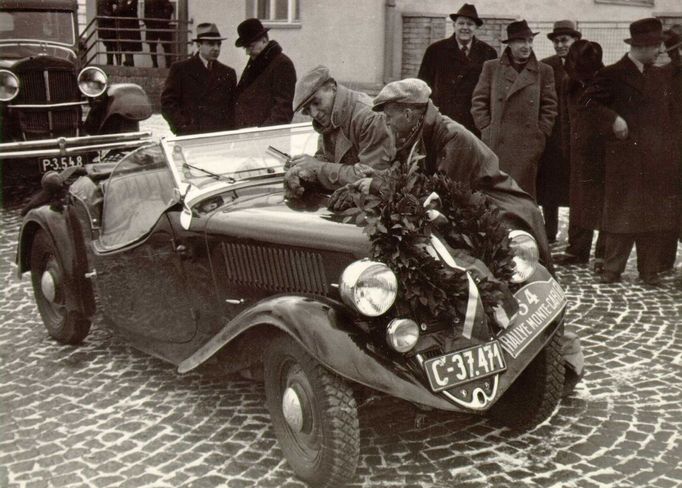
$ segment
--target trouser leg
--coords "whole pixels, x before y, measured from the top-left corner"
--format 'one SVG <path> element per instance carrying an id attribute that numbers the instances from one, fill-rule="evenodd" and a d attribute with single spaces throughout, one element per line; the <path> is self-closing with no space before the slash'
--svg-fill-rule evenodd
<path id="1" fill-rule="evenodd" d="M 556 240 L 558 228 L 558 214 L 559 206 L 543 205 L 542 207 L 545 224 L 545 228 L 546 232 L 549 242 L 553 242 Z"/>
<path id="2" fill-rule="evenodd" d="M 579 258 L 579 259 L 587 261 L 589 259 L 593 236 L 593 230 L 582 228 L 574 224 L 569 223 L 568 236 L 568 246 L 566 252 Z"/>
<path id="3" fill-rule="evenodd" d="M 662 261 L 672 236 L 675 235 L 671 232 L 653 232 L 637 234 L 635 239 L 637 252 L 637 266 L 640 277 L 645 278 L 652 277 L 661 271 Z"/>
<path id="4" fill-rule="evenodd" d="M 628 258 L 635 240 L 634 234 L 623 234 L 605 233 L 605 245 L 604 268 L 604 273 L 614 276 L 620 276 L 623 272 L 626 266 Z"/>
<path id="5" fill-rule="evenodd" d="M 674 267 L 676 259 L 678 244 L 678 231 L 666 233 L 661 244 L 661 254 L 660 271 L 666 271 L 671 269 Z"/>
<path id="6" fill-rule="evenodd" d="M 150 54 L 151 54 L 152 65 L 154 68 L 158 68 L 158 64 L 157 47 L 156 43 L 149 43 Z"/>

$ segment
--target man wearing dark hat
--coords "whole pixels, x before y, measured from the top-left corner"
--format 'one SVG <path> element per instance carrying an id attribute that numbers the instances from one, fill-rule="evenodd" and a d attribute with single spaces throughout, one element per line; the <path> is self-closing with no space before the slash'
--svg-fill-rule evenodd
<path id="1" fill-rule="evenodd" d="M 293 103 L 294 112 L 301 110 L 303 114 L 313 117 L 313 126 L 319 134 L 318 150 L 314 158 L 303 154 L 293 159 L 285 177 L 285 186 L 289 197 L 299 197 L 303 194 L 307 185 L 316 184 L 328 190 L 333 190 L 371 174 L 377 170 L 388 169 L 394 154 L 394 145 L 382 116 L 371 110 L 372 102 L 371 98 L 362 92 L 354 91 L 338 83 L 332 78 L 328 69 L 324 66 L 318 66 L 304 75 L 297 83 Z"/>
<path id="2" fill-rule="evenodd" d="M 193 40 L 197 45 L 197 53 L 189 59 L 177 62 L 172 65 L 161 95 L 162 114 L 169 124 L 172 131 L 177 135 L 230 130 L 234 128 L 233 116 L 236 81 L 236 74 L 234 70 L 218 61 L 222 42 L 225 38 L 221 36 L 216 25 L 212 23 L 199 23 L 197 27 L 197 35 Z"/>
<path id="3" fill-rule="evenodd" d="M 551 134 L 557 113 L 557 99 L 552 68 L 546 64 L 538 62 L 533 52 L 533 38 L 538 34 L 531 31 L 526 21 L 511 22 L 507 27 L 507 39 L 503 41 L 507 46 L 500 59 L 485 62 L 477 85 L 473 93 L 471 110 L 474 120 L 482 135 L 482 140 L 498 155 L 500 168 L 514 178 L 521 188 L 535 198 L 538 162 L 544 150 L 546 140 Z"/>
<path id="4" fill-rule="evenodd" d="M 552 41 L 556 54 L 540 61 L 552 67 L 558 100 L 558 115 L 551 134 L 547 142 L 539 164 L 537 185 L 538 195 L 538 203 L 542 205 L 546 231 L 550 242 L 555 241 L 558 229 L 558 211 L 560 206 L 569 206 L 569 189 L 570 167 L 569 157 L 570 131 L 568 113 L 561 88 L 567 77 L 565 66 L 566 57 L 570 47 L 575 41 L 581 38 L 581 33 L 577 31 L 575 23 L 570 20 L 562 20 L 554 23 L 553 31 L 546 35 Z M 579 262 L 587 262 L 587 258 L 580 256 L 562 256 L 562 262 L 567 265 L 570 261 Z"/>
<path id="5" fill-rule="evenodd" d="M 497 52 L 489 45 L 475 37 L 475 31 L 484 23 L 479 17 L 474 5 L 464 4 L 457 13 L 449 15 L 454 23 L 454 34 L 450 38 L 438 41 L 429 46 L 424 55 L 419 72 L 418 77 L 426 82 L 432 88 L 432 99 L 441 112 L 458 122 L 477 135 L 481 135 L 476 127 L 470 112 L 472 93 L 481 73 L 482 66 L 485 61 L 497 58 Z"/>
<path id="6" fill-rule="evenodd" d="M 235 120 L 236 128 L 269 126 L 290 123 L 293 117 L 292 104 L 296 79 L 296 72 L 292 61 L 284 54 L 280 45 L 275 40 L 269 40 L 268 31 L 257 18 L 251 18 L 240 23 L 237 30 L 239 36 L 235 43 L 235 47 L 243 47 L 249 59 L 238 83 L 235 106 Z"/>
<path id="7" fill-rule="evenodd" d="M 630 26 L 631 37 L 624 41 L 630 45 L 629 52 L 618 62 L 603 69 L 598 74 L 593 85 L 587 88 L 582 100 L 604 135 L 605 154 L 604 161 L 604 197 L 602 223 L 605 239 L 605 258 L 602 282 L 609 283 L 619 281 L 634 243 L 637 250 L 637 266 L 641 280 L 646 284 L 655 285 L 659 282 L 663 250 L 678 232 L 681 201 L 678 143 L 672 135 L 674 130 L 674 97 L 672 90 L 672 71 L 654 66 L 664 39 L 661 22 L 653 17 L 633 22 Z"/>

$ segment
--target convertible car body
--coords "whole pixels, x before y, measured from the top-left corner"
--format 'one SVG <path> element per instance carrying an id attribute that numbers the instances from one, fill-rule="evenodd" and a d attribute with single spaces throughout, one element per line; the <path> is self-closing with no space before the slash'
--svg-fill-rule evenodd
<path id="1" fill-rule="evenodd" d="M 422 408 L 489 414 L 515 424 L 534 424 L 551 414 L 559 399 L 565 375 L 558 353 L 566 303 L 561 287 L 542 266 L 534 262 L 529 276 L 510 285 L 519 310 L 504 331 L 493 327 L 482 318 L 481 333 L 465 338 L 453 324 L 418 324 L 392 307 L 401 285 L 386 264 L 368 261 L 369 241 L 361 227 L 343 222 L 326 208 L 327 195 L 314 195 L 301 202 L 288 202 L 283 195 L 283 165 L 286 154 L 315 153 L 317 136 L 309 124 L 182 137 L 144 144 L 114 165 L 90 165 L 78 179 L 59 180 L 49 199 L 26 213 L 18 242 L 18 273 L 30 272 L 38 308 L 50 335 L 69 345 L 84 340 L 96 313 L 115 331 L 138 348 L 175 364 L 181 374 L 211 361 L 228 371 L 242 371 L 265 381 L 267 403 L 282 450 L 297 474 L 314 485 L 337 486 L 351 478 L 358 460 L 359 436 L 354 385 L 358 384 L 409 401 Z"/>

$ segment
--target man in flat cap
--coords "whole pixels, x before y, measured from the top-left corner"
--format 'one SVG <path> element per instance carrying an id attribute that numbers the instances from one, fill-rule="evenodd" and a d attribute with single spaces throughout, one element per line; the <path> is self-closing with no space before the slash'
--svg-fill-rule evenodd
<path id="1" fill-rule="evenodd" d="M 494 48 L 477 38 L 475 34 L 478 28 L 483 24 L 474 5 L 464 4 L 457 12 L 450 15 L 454 26 L 454 32 L 452 37 L 435 42 L 428 47 L 424 55 L 419 72 L 418 77 L 426 82 L 432 89 L 431 98 L 442 113 L 463 125 L 477 135 L 481 135 L 476 127 L 470 112 L 472 93 L 478 81 L 484 61 L 498 58 Z"/>
<path id="2" fill-rule="evenodd" d="M 446 116 L 441 115 L 433 102 L 429 100 L 430 88 L 420 79 L 406 79 L 390 83 L 378 94 L 373 103 L 373 110 L 384 113 L 387 126 L 391 129 L 397 142 L 397 158 L 402 162 L 422 156 L 425 172 L 429 175 L 441 170 L 451 178 L 485 194 L 499 208 L 501 217 L 509 228 L 527 231 L 536 239 L 541 259 L 550 270 L 552 269 L 550 255 L 541 214 L 533 199 L 519 187 L 511 177 L 500 170 L 497 156 L 472 133 Z M 562 337 L 562 354 L 566 367 L 565 393 L 570 391 L 583 375 L 584 361 L 579 339 L 573 332 L 566 331 Z M 380 191 L 380 187 L 371 180 L 368 185 L 356 182 L 353 186 L 371 191 Z"/>
<path id="3" fill-rule="evenodd" d="M 558 114 L 551 134 L 548 139 L 538 167 L 537 189 L 538 193 L 538 203 L 542 206 L 546 231 L 550 242 L 555 242 L 558 229 L 558 212 L 560 206 L 568 206 L 569 200 L 570 161 L 569 157 L 570 135 L 568 112 L 561 88 L 567 77 L 565 67 L 566 57 L 570 47 L 574 42 L 582 37 L 580 32 L 576 30 L 576 23 L 570 20 L 561 20 L 554 23 L 553 31 L 547 34 L 547 38 L 554 44 L 555 55 L 542 59 L 541 62 L 551 66 L 554 74 L 554 80 L 558 101 Z M 586 255 L 562 255 L 562 263 L 569 264 L 587 261 L 589 254 L 589 247 Z"/>
<path id="4" fill-rule="evenodd" d="M 225 38 L 221 36 L 216 25 L 211 23 L 199 23 L 197 27 L 197 35 L 193 40 L 197 45 L 197 52 L 192 58 L 177 62 L 172 65 L 161 95 L 162 113 L 174 134 L 179 135 L 230 130 L 234 128 L 233 118 L 234 98 L 236 83 L 236 74 L 234 70 L 218 61 L 222 42 Z"/>
<path id="5" fill-rule="evenodd" d="M 508 44 L 500 59 L 485 62 L 477 85 L 473 93 L 471 110 L 474 120 L 482 135 L 482 140 L 498 155 L 500 168 L 514 178 L 521 188 L 535 198 L 538 162 L 543 152 L 546 140 L 551 134 L 557 113 L 557 99 L 552 68 L 543 63 L 538 62 L 533 52 L 533 39 L 538 33 L 532 32 L 526 21 L 511 22 L 507 27 L 507 39 L 501 42 Z"/>
<path id="6" fill-rule="evenodd" d="M 601 70 L 590 87 L 585 91 L 582 100 L 604 135 L 604 202 L 601 227 L 605 237 L 604 271 L 601 277 L 602 282 L 611 283 L 619 281 L 633 246 L 637 248 L 637 266 L 641 280 L 646 284 L 655 285 L 659 282 L 658 274 L 664 265 L 665 250 L 675 239 L 678 231 L 682 201 L 681 195 L 678 140 L 672 136 L 675 127 L 674 96 L 672 89 L 672 70 L 654 66 L 664 39 L 661 22 L 653 17 L 634 21 L 630 26 L 631 37 L 624 41 L 630 45 L 629 52 L 619 61 Z"/>
<path id="7" fill-rule="evenodd" d="M 318 150 L 315 156 L 301 155 L 293 159 L 285 177 L 286 193 L 291 197 L 299 197 L 304 193 L 306 185 L 317 184 L 328 190 L 334 190 L 379 170 L 388 169 L 394 153 L 393 142 L 381 115 L 371 110 L 372 99 L 364 93 L 352 90 L 336 82 L 326 66 L 317 66 L 301 78 L 296 85 L 293 109 L 313 118 L 313 126 L 319 134 Z"/>
<path id="8" fill-rule="evenodd" d="M 235 43 L 235 47 L 243 47 L 249 59 L 238 83 L 235 106 L 235 122 L 236 128 L 271 126 L 290 123 L 293 117 L 292 102 L 296 80 L 296 73 L 293 62 L 284 54 L 281 46 L 275 41 L 269 39 L 268 31 L 257 18 L 251 18 L 240 23 L 237 29 L 239 36 Z"/>

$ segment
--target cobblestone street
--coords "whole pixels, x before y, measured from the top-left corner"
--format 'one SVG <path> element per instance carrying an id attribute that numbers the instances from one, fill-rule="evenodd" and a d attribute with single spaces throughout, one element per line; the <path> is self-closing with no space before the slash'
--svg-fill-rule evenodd
<path id="1" fill-rule="evenodd" d="M 179 375 L 172 366 L 131 348 L 95 321 L 92 331 L 80 347 L 63 346 L 50 339 L 38 316 L 28 274 L 20 281 L 16 278 L 14 260 L 20 217 L 17 210 L 1 210 L 0 273 L 4 282 L 0 305 L 0 487 L 209 487 L 304 487 L 283 460 L 271 427 L 262 385 L 234 377 L 220 377 L 208 371 Z M 658 288 L 639 285 L 633 258 L 621 284 L 599 285 L 589 266 L 560 267 L 557 274 L 569 297 L 568 328 L 580 334 L 586 359 L 585 378 L 547 421 L 528 432 L 513 432 L 486 419 L 435 412 L 424 414 L 406 403 L 382 397 L 372 398 L 359 409 L 362 438 L 360 464 L 352 487 L 567 487 L 669 488 L 682 486 L 682 251 L 679 247 L 677 269 Z M 162 119 L 157 115 L 144 125 L 157 136 L 169 133 Z M 562 213 L 561 242 L 566 240 L 566 215 Z"/>

